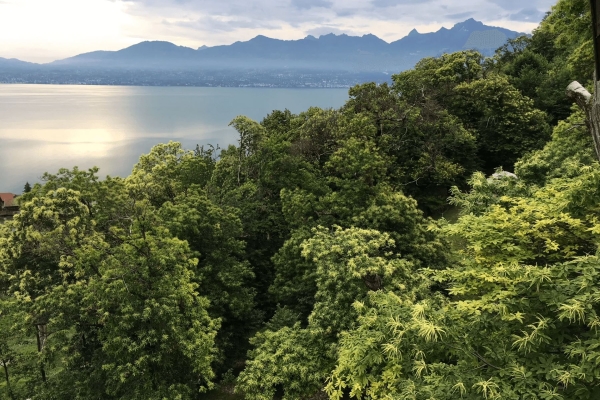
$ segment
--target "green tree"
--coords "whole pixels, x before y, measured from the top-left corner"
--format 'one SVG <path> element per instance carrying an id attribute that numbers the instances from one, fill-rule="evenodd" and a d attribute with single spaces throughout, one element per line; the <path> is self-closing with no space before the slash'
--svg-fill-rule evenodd
<path id="1" fill-rule="evenodd" d="M 193 151 L 183 149 L 181 143 L 171 141 L 166 144 L 159 144 L 153 147 L 149 153 L 141 156 L 138 162 L 134 167 L 131 175 L 128 180 L 131 190 L 135 190 L 137 195 L 149 198 L 154 206 L 159 207 L 166 201 L 173 201 L 177 195 L 183 193 L 192 185 L 206 186 L 212 175 L 215 165 L 212 151 L 204 151 L 200 149 Z"/>
<path id="2" fill-rule="evenodd" d="M 600 263 L 594 254 L 598 248 L 597 201 L 599 166 L 581 168 L 579 176 L 552 180 L 544 187 L 521 191 L 501 182 L 497 190 L 500 198 L 476 214 L 468 214 L 445 229 L 454 239 L 456 259 L 454 267 L 443 270 L 422 270 L 418 279 L 422 285 L 443 291 L 432 290 L 429 295 L 411 298 L 401 291 L 371 293 L 365 301 L 355 303 L 358 323 L 341 336 L 335 369 L 326 388 L 329 396 L 336 400 L 349 390 L 351 396 L 377 399 L 402 398 L 533 399 L 592 399 L 598 397 L 597 370 L 588 360 L 596 358 L 594 346 L 597 341 L 596 288 Z M 484 199 L 496 180 L 473 186 L 473 192 L 483 190 L 481 195 L 470 194 L 471 199 Z"/>
<path id="3" fill-rule="evenodd" d="M 2 377 L 3 383 L 0 387 L 4 393 L 0 399 L 5 399 L 16 400 L 17 396 L 16 392 L 17 388 L 15 387 L 17 379 L 15 379 L 15 366 L 17 363 L 17 355 L 14 349 L 14 335 L 12 326 L 15 322 L 14 315 L 16 312 L 16 308 L 14 304 L 10 304 L 8 301 L 0 299 L 0 366 L 2 369 Z"/>
<path id="4" fill-rule="evenodd" d="M 591 165 L 595 159 L 594 146 L 591 135 L 585 124 L 585 115 L 580 111 L 575 111 L 570 117 L 560 123 L 554 128 L 551 140 L 541 149 L 520 160 L 515 166 L 515 172 L 519 177 L 527 182 L 542 185 L 554 178 L 579 176 L 581 165 Z"/>
<path id="5" fill-rule="evenodd" d="M 510 41 L 498 50 L 495 58 L 497 69 L 508 75 L 509 81 L 524 94 L 534 100 L 535 107 L 547 113 L 553 125 L 567 118 L 571 113 L 570 107 L 571 103 L 564 95 L 564 88 L 574 80 L 587 84 L 591 82 L 594 62 L 592 40 L 591 19 L 589 2 L 582 0 L 559 0 L 546 15 L 539 27 L 534 30 L 532 37 L 523 37 Z"/>
<path id="6" fill-rule="evenodd" d="M 322 228 L 315 228 L 312 238 L 302 243 L 302 256 L 316 264 L 315 278 L 316 282 L 315 303 L 305 328 L 298 322 L 291 326 L 285 326 L 275 330 L 267 329 L 251 339 L 256 348 L 249 353 L 250 359 L 245 369 L 239 377 L 237 390 L 243 393 L 249 399 L 272 399 L 278 388 L 283 389 L 283 399 L 306 398 L 321 390 L 329 372 L 334 365 L 338 334 L 352 326 L 355 315 L 352 308 L 352 302 L 362 300 L 372 291 L 399 289 L 409 291 L 413 288 L 411 276 L 412 264 L 396 256 L 392 251 L 394 242 L 389 235 L 372 230 L 354 228 L 344 229 L 337 227 L 332 231 Z"/>
<path id="7" fill-rule="evenodd" d="M 330 228 L 336 225 L 344 228 L 359 227 L 365 229 L 376 229 L 391 234 L 396 241 L 397 251 L 419 264 L 443 265 L 445 261 L 442 249 L 443 245 L 426 227 L 428 223 L 414 201 L 392 188 L 387 175 L 388 155 L 380 151 L 375 141 L 378 132 L 365 115 L 359 115 L 349 119 L 339 117 L 339 131 L 338 148 L 328 156 L 321 173 L 306 180 L 303 186 L 281 190 L 282 208 L 286 219 L 293 229 L 290 237 L 274 257 L 275 277 L 270 290 L 281 305 L 289 306 L 306 318 L 313 306 L 316 287 L 314 279 L 315 266 L 301 256 L 301 243 L 312 236 L 311 228 L 319 226 Z"/>
<path id="8" fill-rule="evenodd" d="M 432 213 L 444 208 L 448 189 L 453 185 L 464 186 L 466 179 L 477 167 L 477 151 L 476 138 L 464 128 L 462 123 L 444 109 L 433 98 L 424 98 L 413 102 L 407 101 L 407 95 L 385 84 L 379 85 L 370 83 L 356 86 L 350 89 L 350 98 L 343 109 L 347 114 L 366 116 L 377 132 L 372 139 L 378 151 L 386 157 L 387 168 L 386 175 L 391 184 L 417 199 L 420 207 L 428 213 Z"/>
<path id="9" fill-rule="evenodd" d="M 7 223 L 2 250 L 2 277 L 9 284 L 5 292 L 21 304 L 27 316 L 21 323 L 25 330 L 34 331 L 38 341 L 40 373 L 33 393 L 40 398 L 55 396 L 59 398 L 194 398 L 197 391 L 210 387 L 213 374 L 211 365 L 215 352 L 214 342 L 220 321 L 209 316 L 207 299 L 199 294 L 194 269 L 198 262 L 187 243 L 172 236 L 149 200 L 131 197 L 136 188 L 130 189 L 119 180 L 97 181 L 92 170 L 89 174 L 75 170 L 50 177 L 46 186 L 36 186 L 21 204 L 21 213 Z M 101 192 L 111 196 L 112 206 L 105 208 Z M 84 193 L 63 187 L 54 186 L 79 186 Z"/>
<path id="10" fill-rule="evenodd" d="M 479 155 L 484 161 L 484 170 L 489 173 L 498 167 L 503 167 L 508 170 L 512 170 L 516 161 L 527 152 L 541 148 L 549 140 L 551 130 L 546 120 L 546 115 L 533 107 L 533 101 L 524 96 L 510 84 L 506 78 L 499 76 L 491 76 L 487 78 L 458 85 L 455 89 L 455 96 L 452 100 L 451 112 L 462 120 L 466 127 L 473 130 L 476 134 L 479 150 Z"/>
<path id="11" fill-rule="evenodd" d="M 195 282 L 198 286 L 197 291 L 207 297 L 210 302 L 209 312 L 212 318 L 220 319 L 221 323 L 217 338 L 218 362 L 215 367 L 226 370 L 243 356 L 249 334 L 261 318 L 255 309 L 254 273 L 247 260 L 244 242 L 239 239 L 244 235 L 239 211 L 226 205 L 219 206 L 209 198 L 209 186 L 217 167 L 213 148 L 197 148 L 194 152 L 183 149 L 179 142 L 156 145 L 148 154 L 142 156 L 125 182 L 131 195 L 141 200 L 148 200 L 154 205 L 162 223 L 172 235 L 187 242 L 198 261 L 193 269 Z"/>
<path id="12" fill-rule="evenodd" d="M 480 166 L 489 174 L 499 167 L 512 170 L 515 162 L 526 153 L 541 148 L 549 138 L 550 129 L 544 113 L 534 108 L 534 103 L 515 88 L 507 78 L 495 72 L 478 52 L 465 51 L 422 60 L 411 70 L 393 76 L 394 83 L 393 87 L 408 104 L 415 106 L 433 101 L 457 119 L 475 138 Z M 466 169 L 470 173 L 475 170 L 473 167 Z"/>
<path id="13" fill-rule="evenodd" d="M 157 211 L 165 226 L 172 235 L 187 242 L 198 261 L 193 269 L 195 281 L 198 285 L 197 291 L 207 297 L 210 302 L 209 310 L 211 317 L 221 319 L 221 325 L 217 337 L 217 345 L 220 353 L 219 358 L 222 368 L 229 368 L 233 363 L 243 359 L 248 337 L 256 328 L 261 316 L 255 308 L 254 274 L 249 264 L 245 259 L 244 244 L 239 238 L 243 236 L 242 225 L 237 212 L 230 208 L 217 206 L 209 200 L 205 192 L 197 186 L 191 186 L 183 193 L 174 198 L 172 202 L 167 202 Z"/>

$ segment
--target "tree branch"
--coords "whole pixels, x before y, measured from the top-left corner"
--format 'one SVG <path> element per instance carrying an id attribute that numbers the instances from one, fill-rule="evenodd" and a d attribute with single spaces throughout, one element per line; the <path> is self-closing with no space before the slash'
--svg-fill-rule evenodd
<path id="1" fill-rule="evenodd" d="M 577 81 L 574 81 L 567 87 L 566 92 L 567 96 L 576 102 L 580 108 L 589 113 L 590 104 L 593 96 Z"/>
<path id="2" fill-rule="evenodd" d="M 579 82 L 574 81 L 567 87 L 566 92 L 567 96 L 575 101 L 578 105 L 586 114 L 586 123 L 588 128 L 589 128 L 594 142 L 594 146 L 597 159 L 600 160 L 600 82 L 596 81 L 594 91 L 594 95 L 590 94 Z"/>

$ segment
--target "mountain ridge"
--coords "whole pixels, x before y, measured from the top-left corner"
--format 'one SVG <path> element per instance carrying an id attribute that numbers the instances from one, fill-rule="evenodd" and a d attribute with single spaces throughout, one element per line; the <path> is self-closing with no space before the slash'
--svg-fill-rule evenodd
<path id="1" fill-rule="evenodd" d="M 0 58 L 0 66 L 23 67 L 36 65 L 58 67 L 120 68 L 165 69 L 201 67 L 216 68 L 229 67 L 250 68 L 291 68 L 289 67 L 372 71 L 377 70 L 386 70 L 396 65 L 402 68 L 415 61 L 414 56 L 424 57 L 440 55 L 445 52 L 452 52 L 472 47 L 488 55 L 508 39 L 521 34 L 504 28 L 486 25 L 480 21 L 471 18 L 456 24 L 450 29 L 442 27 L 436 32 L 420 33 L 415 29 L 411 30 L 407 36 L 391 42 L 387 42 L 373 34 L 365 34 L 361 36 L 326 34 L 316 37 L 310 34 L 301 39 L 285 40 L 258 35 L 248 41 L 237 41 L 228 45 L 204 46 L 195 49 L 165 41 L 144 41 L 116 51 L 99 50 L 85 53 L 43 64 L 36 64 L 14 59 L 9 60 Z"/>
<path id="2" fill-rule="evenodd" d="M 25 61 L 20 60 L 15 58 L 6 58 L 0 57 L 0 67 L 5 66 L 24 66 L 31 67 L 36 66 L 42 64 L 33 63 Z"/>
<path id="3" fill-rule="evenodd" d="M 312 85 L 342 85 L 336 77 L 353 76 L 344 80 L 343 85 L 366 80 L 388 81 L 390 75 L 412 68 L 420 59 L 467 49 L 477 49 L 485 55 L 491 55 L 509 39 L 517 37 L 520 33 L 499 27 L 489 26 L 472 18 L 456 24 L 450 29 L 443 27 L 436 32 L 420 33 L 415 29 L 402 38 L 389 43 L 373 34 L 365 34 L 361 36 L 326 34 L 318 36 L 308 35 L 301 39 L 285 40 L 259 35 L 247 41 L 238 41 L 228 45 L 204 46 L 195 49 L 165 41 L 144 41 L 116 51 L 97 50 L 44 64 L 27 63 L 17 60 L 0 59 L 0 82 L 32 82 L 101 84 L 212 85 L 234 84 L 245 85 L 249 82 L 260 86 L 265 73 L 270 76 L 266 79 L 273 85 L 288 85 L 284 81 L 295 87 L 306 85 L 307 74 L 312 74 Z"/>

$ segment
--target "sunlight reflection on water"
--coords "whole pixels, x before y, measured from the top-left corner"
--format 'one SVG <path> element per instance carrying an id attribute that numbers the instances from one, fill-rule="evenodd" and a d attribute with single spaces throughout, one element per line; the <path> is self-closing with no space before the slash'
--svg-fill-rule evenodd
<path id="1" fill-rule="evenodd" d="M 258 121 L 273 110 L 287 108 L 296 113 L 303 111 L 312 106 L 339 108 L 347 98 L 347 89 L 283 89 L 152 87 L 70 86 L 48 85 L 0 85 L 0 191 L 20 192 L 25 182 L 37 182 L 44 171 L 55 172 L 60 168 L 77 166 L 81 168 L 100 167 L 100 175 L 127 176 L 141 154 L 148 152 L 153 145 L 171 140 L 180 141 L 188 148 L 209 143 L 223 147 L 236 142 L 238 134 L 227 125 L 236 115 L 246 115 Z"/>

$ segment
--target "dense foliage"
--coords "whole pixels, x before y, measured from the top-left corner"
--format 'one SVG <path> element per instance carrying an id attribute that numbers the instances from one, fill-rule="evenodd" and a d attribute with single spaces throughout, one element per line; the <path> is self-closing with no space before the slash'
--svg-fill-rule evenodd
<path id="1" fill-rule="evenodd" d="M 392 85 L 363 84 L 350 89 L 347 104 L 336 110 L 311 108 L 299 114 L 275 110 L 258 123 L 240 115 L 230 123 L 239 133 L 239 142 L 223 150 L 210 148 L 183 149 L 179 143 L 158 144 L 134 166 L 130 177 L 99 179 L 98 170 L 63 169 L 26 190 L 19 198 L 20 214 L 0 226 L 0 399 L 199 399 L 221 382 L 235 380 L 235 392 L 249 400 L 330 398 L 383 399 L 596 399 L 600 397 L 600 170 L 583 113 L 572 106 L 563 92 L 570 80 L 591 81 L 593 68 L 588 1 L 560 0 L 532 36 L 511 40 L 490 59 L 469 50 L 422 60 L 413 69 L 394 76 Z"/>

